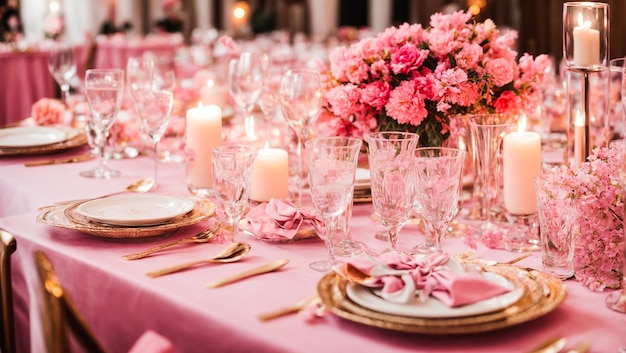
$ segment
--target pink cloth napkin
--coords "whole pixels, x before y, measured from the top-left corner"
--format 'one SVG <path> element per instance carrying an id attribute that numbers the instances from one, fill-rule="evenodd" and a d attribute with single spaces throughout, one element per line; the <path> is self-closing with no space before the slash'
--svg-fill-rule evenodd
<path id="1" fill-rule="evenodd" d="M 351 266 L 372 277 L 359 283 L 365 286 L 373 288 L 381 288 L 380 294 L 384 299 L 399 303 L 407 303 L 411 298 L 418 297 L 423 301 L 429 296 L 433 296 L 449 307 L 456 307 L 480 301 L 508 292 L 510 289 L 485 279 L 478 273 L 465 272 L 459 264 L 450 259 L 448 254 L 442 253 L 436 253 L 420 257 L 414 257 L 403 254 L 384 254 L 376 258 L 366 255 L 348 260 L 346 264 L 338 268 L 337 272 L 344 277 L 351 278 L 345 274 L 345 266 Z"/>
<path id="2" fill-rule="evenodd" d="M 246 216 L 246 220 L 249 222 L 253 235 L 260 239 L 271 240 L 277 240 L 294 239 L 299 231 L 312 230 L 316 230 L 319 234 L 323 226 L 323 221 L 317 215 L 315 211 L 304 208 L 298 208 L 294 204 L 287 200 L 273 198 L 268 202 L 259 204 L 250 210 Z"/>
<path id="3" fill-rule="evenodd" d="M 163 336 L 153 331 L 148 330 L 136 341 L 129 351 L 129 353 L 177 353 L 177 352 L 170 340 Z"/>

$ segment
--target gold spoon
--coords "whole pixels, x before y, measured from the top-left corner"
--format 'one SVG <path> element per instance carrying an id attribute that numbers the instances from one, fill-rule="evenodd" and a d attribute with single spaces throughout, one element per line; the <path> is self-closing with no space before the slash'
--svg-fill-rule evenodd
<path id="1" fill-rule="evenodd" d="M 146 273 L 149 277 L 154 278 L 183 270 L 204 263 L 225 263 L 236 262 L 242 258 L 250 251 L 251 247 L 248 243 L 233 243 L 226 247 L 212 258 L 196 260 L 170 267 Z"/>
<path id="2" fill-rule="evenodd" d="M 39 211 L 47 208 L 79 202 L 97 199 L 104 198 L 128 192 L 137 192 L 141 193 L 146 192 L 150 190 L 155 186 L 156 182 L 154 178 L 148 177 L 138 180 L 128 185 L 125 190 L 107 194 L 99 196 L 95 198 L 81 199 L 70 200 L 57 202 L 53 205 L 39 207 Z"/>

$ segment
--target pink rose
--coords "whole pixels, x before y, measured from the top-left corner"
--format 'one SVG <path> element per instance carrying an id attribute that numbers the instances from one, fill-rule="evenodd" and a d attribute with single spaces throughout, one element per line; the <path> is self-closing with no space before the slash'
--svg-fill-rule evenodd
<path id="1" fill-rule="evenodd" d="M 501 58 L 497 58 L 488 62 L 485 69 L 486 74 L 490 75 L 494 84 L 501 87 L 513 81 L 514 73 L 511 63 L 505 59 Z"/>
<path id="2" fill-rule="evenodd" d="M 399 48 L 396 52 L 391 55 L 391 65 L 392 71 L 396 74 L 405 74 L 419 67 L 423 62 L 428 55 L 428 51 L 423 51 L 418 49 L 414 44 L 408 43 L 403 46 Z"/>
<path id="3" fill-rule="evenodd" d="M 387 102 L 389 98 L 390 92 L 390 86 L 388 83 L 381 81 L 376 81 L 369 84 L 362 89 L 361 94 L 361 101 L 377 109 L 381 109 Z"/>
<path id="4" fill-rule="evenodd" d="M 64 123 L 65 111 L 65 105 L 61 102 L 59 100 L 47 98 L 42 98 L 35 103 L 31 108 L 31 116 L 35 121 L 37 125 L 58 125 Z"/>

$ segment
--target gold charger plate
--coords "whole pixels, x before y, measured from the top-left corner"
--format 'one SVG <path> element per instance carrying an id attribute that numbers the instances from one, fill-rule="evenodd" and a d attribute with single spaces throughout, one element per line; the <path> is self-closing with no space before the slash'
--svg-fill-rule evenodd
<path id="1" fill-rule="evenodd" d="M 36 155 L 57 152 L 72 148 L 81 146 L 87 143 L 87 137 L 83 130 L 67 127 L 63 127 L 62 129 L 66 130 L 66 139 L 60 142 L 52 144 L 40 146 L 16 147 L 6 147 L 0 148 L 0 157 L 9 156 L 15 156 Z"/>
<path id="2" fill-rule="evenodd" d="M 101 223 L 90 219 L 78 213 L 75 209 L 82 203 L 77 203 L 69 205 L 61 205 L 45 209 L 37 217 L 37 221 L 46 224 L 58 227 L 76 230 L 86 234 L 102 238 L 117 239 L 136 239 L 158 237 L 172 234 L 178 229 L 206 220 L 214 215 L 216 208 L 215 204 L 207 200 L 195 200 L 195 207 L 188 213 L 163 224 L 151 226 L 113 226 Z"/>
<path id="3" fill-rule="evenodd" d="M 322 301 L 329 310 L 339 317 L 370 326 L 405 332 L 440 335 L 449 334 L 466 334 L 492 331 L 523 323 L 540 317 L 554 310 L 564 299 L 566 295 L 566 288 L 562 281 L 550 275 L 537 271 L 527 271 L 518 267 L 499 265 L 485 268 L 485 270 L 497 273 L 506 277 L 511 280 L 519 279 L 525 287 L 525 292 L 521 299 L 514 304 L 502 310 L 486 314 L 467 317 L 447 318 L 419 318 L 385 314 L 359 305 L 351 301 L 346 294 L 346 287 L 349 282 L 342 277 L 334 273 L 330 273 L 324 276 L 318 284 L 318 293 Z"/>

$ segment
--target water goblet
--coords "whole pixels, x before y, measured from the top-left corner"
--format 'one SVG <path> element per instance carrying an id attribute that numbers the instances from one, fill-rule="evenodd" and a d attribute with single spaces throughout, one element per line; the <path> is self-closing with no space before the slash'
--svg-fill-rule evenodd
<path id="1" fill-rule="evenodd" d="M 478 181 L 481 186 L 482 213 L 484 220 L 480 228 L 485 232 L 499 231 L 500 230 L 493 217 L 492 208 L 494 202 L 497 198 L 499 193 L 499 182 L 501 169 L 498 161 L 498 153 L 505 135 L 514 127 L 517 121 L 517 116 L 500 114 L 482 114 L 469 116 L 467 122 L 469 126 L 472 139 L 472 145 L 475 150 L 475 156 L 478 161 L 479 170 L 477 175 Z"/>
<path id="2" fill-rule="evenodd" d="M 238 224 L 248 204 L 249 180 L 252 170 L 255 158 L 258 152 L 257 148 L 251 145 L 238 144 L 216 146 L 213 150 L 213 184 L 214 192 L 218 201 L 221 205 L 233 230 L 232 242 L 236 242 L 238 237 L 239 229 Z"/>
<path id="3" fill-rule="evenodd" d="M 107 179 L 119 176 L 121 172 L 109 168 L 106 164 L 105 149 L 107 140 L 109 135 L 109 131 L 115 120 L 121 104 L 123 94 L 124 82 L 124 71 L 120 69 L 88 69 L 85 75 L 85 93 L 90 110 L 90 125 L 93 129 L 95 134 L 95 140 L 98 145 L 100 163 L 95 169 L 81 172 L 80 176 L 103 179 Z"/>
<path id="4" fill-rule="evenodd" d="M 442 252 L 441 244 L 443 235 L 447 230 L 449 222 L 454 218 L 458 211 L 458 204 L 460 180 L 466 152 L 462 149 L 439 147 L 416 148 L 415 169 L 417 178 L 415 184 L 415 196 L 420 206 L 420 212 L 427 222 L 431 224 L 434 232 L 435 243 L 430 252 Z"/>
<path id="5" fill-rule="evenodd" d="M 296 68 L 287 71 L 282 77 L 280 86 L 279 95 L 280 104 L 282 113 L 288 124 L 292 128 L 296 135 L 297 141 L 296 149 L 297 169 L 294 173 L 290 173 L 295 179 L 290 185 L 290 198 L 296 204 L 301 204 L 301 198 L 304 180 L 303 150 L 307 127 L 317 116 L 321 107 L 321 80 L 319 72 L 315 70 L 306 68 Z"/>
<path id="6" fill-rule="evenodd" d="M 126 70 L 126 74 L 128 89 L 134 101 L 138 100 L 136 97 L 140 92 L 151 90 L 155 79 L 155 62 L 151 58 L 137 57 L 132 57 L 127 60 Z"/>
<path id="7" fill-rule="evenodd" d="M 311 269 L 322 272 L 330 270 L 336 264 L 334 247 L 339 218 L 347 209 L 352 200 L 352 193 L 354 186 L 358 156 L 362 140 L 348 137 L 321 137 L 312 139 L 306 142 L 308 164 L 311 166 L 309 174 L 310 190 L 313 203 L 317 211 L 321 214 L 325 224 L 326 234 L 325 242 L 328 252 L 328 260 L 314 262 L 309 265 Z"/>
<path id="8" fill-rule="evenodd" d="M 234 59 L 230 61 L 228 75 L 228 81 L 229 93 L 237 105 L 244 110 L 247 120 L 251 117 L 254 106 L 261 94 L 264 80 L 269 63 L 267 56 L 262 54 L 247 52 L 242 52 L 238 59 Z"/>
<path id="9" fill-rule="evenodd" d="M 370 174 L 372 201 L 376 217 L 384 227 L 387 233 L 390 247 L 383 252 L 398 253 L 397 244 L 399 231 L 407 220 L 413 206 L 414 194 L 414 157 L 415 149 L 418 143 L 419 135 L 412 133 L 387 131 L 371 133 L 365 137 L 368 144 L 368 157 L 370 169 Z"/>
<path id="10" fill-rule="evenodd" d="M 272 120 L 275 116 L 279 105 L 279 98 L 278 94 L 280 86 L 280 80 L 281 76 L 274 74 L 270 72 L 264 80 L 261 94 L 259 100 L 259 105 L 264 115 L 267 129 L 267 141 L 271 140 Z"/>
<path id="11" fill-rule="evenodd" d="M 54 45 L 49 54 L 48 59 L 48 69 L 61 89 L 62 99 L 63 104 L 67 104 L 67 98 L 69 95 L 71 79 L 76 75 L 76 62 L 73 48 L 69 45 L 65 43 L 59 43 Z"/>

